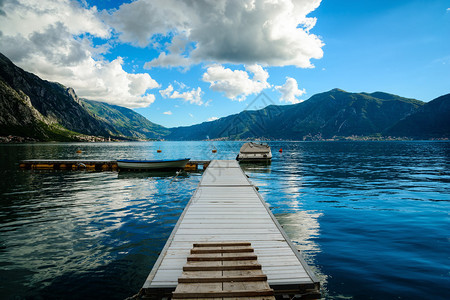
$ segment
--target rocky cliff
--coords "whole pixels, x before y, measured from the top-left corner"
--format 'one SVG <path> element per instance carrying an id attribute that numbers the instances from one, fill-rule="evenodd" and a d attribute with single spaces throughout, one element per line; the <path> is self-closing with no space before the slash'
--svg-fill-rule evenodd
<path id="1" fill-rule="evenodd" d="M 7 58 L 0 53 L 0 64 L 1 100 L 0 107 L 2 107 L 0 114 L 0 118 L 4 128 L 2 132 L 3 135 L 7 133 L 14 135 L 25 132 L 29 136 L 41 139 L 51 139 L 62 134 L 68 139 L 73 139 L 70 131 L 87 135 L 100 136 L 109 136 L 111 128 L 106 124 L 90 115 L 82 106 L 74 90 L 57 83 L 46 81 L 16 66 Z"/>

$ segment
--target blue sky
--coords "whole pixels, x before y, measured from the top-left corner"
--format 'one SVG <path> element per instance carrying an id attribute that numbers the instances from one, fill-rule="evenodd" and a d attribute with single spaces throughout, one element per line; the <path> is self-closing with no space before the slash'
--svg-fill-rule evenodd
<path id="1" fill-rule="evenodd" d="M 282 105 L 300 102 L 315 94 L 337 88 L 352 92 L 367 92 L 382 91 L 426 101 L 450 92 L 450 1 L 344 1 L 331 0 L 271 1 L 256 0 L 240 1 L 195 1 L 196 8 L 186 1 L 161 0 L 111 1 L 87 0 L 73 1 L 67 0 L 53 1 L 7 0 L 0 3 L 0 51 L 21 67 L 48 80 L 56 81 L 75 88 L 78 96 L 133 108 L 153 122 L 169 127 L 195 124 L 236 113 L 248 108 L 256 108 L 254 99 L 262 92 L 267 98 L 259 105 L 272 104 Z"/>

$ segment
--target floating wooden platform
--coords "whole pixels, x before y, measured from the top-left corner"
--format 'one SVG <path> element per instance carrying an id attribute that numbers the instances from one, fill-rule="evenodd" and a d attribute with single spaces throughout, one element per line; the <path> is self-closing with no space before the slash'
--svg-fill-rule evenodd
<path id="1" fill-rule="evenodd" d="M 78 170 L 101 171 L 106 171 L 117 170 L 117 162 L 114 160 L 75 160 L 71 159 L 61 160 L 39 159 L 33 160 L 22 160 L 19 165 L 22 169 L 45 170 Z"/>
<path id="2" fill-rule="evenodd" d="M 76 170 L 99 171 L 118 171 L 117 160 L 60 160 L 38 159 L 32 160 L 22 160 L 19 165 L 21 169 L 38 170 Z M 207 168 L 210 162 L 211 161 L 201 161 L 199 160 L 193 161 L 191 159 L 185 167 L 185 171 L 194 172 L 203 170 Z"/>
<path id="3" fill-rule="evenodd" d="M 245 175 L 236 161 L 220 161 L 216 160 L 211 162 L 205 172 L 197 189 L 187 205 L 141 290 L 141 298 L 161 299 L 171 296 L 178 283 L 178 278 L 183 278 L 183 268 L 191 271 L 196 270 L 196 262 L 195 257 L 201 256 L 201 249 L 195 251 L 200 251 L 191 255 L 191 249 L 195 244 L 210 243 L 211 248 L 214 243 L 233 242 L 250 242 L 254 251 L 242 256 L 252 261 L 256 255 L 262 271 L 267 277 L 267 282 L 277 295 L 300 295 L 315 299 L 320 297 L 319 290 L 319 282 L 279 224 L 267 205 Z M 216 271 L 215 266 L 211 266 L 211 271 Z M 223 272 L 226 266 L 221 266 Z"/>

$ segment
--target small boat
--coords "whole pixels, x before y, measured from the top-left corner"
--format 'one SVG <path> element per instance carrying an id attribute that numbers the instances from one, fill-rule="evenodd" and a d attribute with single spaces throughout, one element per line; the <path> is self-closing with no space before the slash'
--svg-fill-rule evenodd
<path id="1" fill-rule="evenodd" d="M 189 162 L 190 158 L 182 158 L 184 159 L 168 160 L 131 160 L 125 159 L 117 160 L 117 165 L 120 170 L 160 170 L 179 169 L 183 169 L 188 162 Z"/>
<path id="2" fill-rule="evenodd" d="M 241 148 L 239 153 L 236 159 L 240 162 L 259 162 L 270 163 L 271 161 L 272 155 L 270 147 L 266 144 L 262 144 L 258 143 L 249 142 L 244 144 Z"/>

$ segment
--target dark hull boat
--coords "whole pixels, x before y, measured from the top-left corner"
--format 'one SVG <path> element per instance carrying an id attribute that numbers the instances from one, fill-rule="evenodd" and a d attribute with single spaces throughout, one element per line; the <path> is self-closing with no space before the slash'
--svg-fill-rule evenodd
<path id="1" fill-rule="evenodd" d="M 167 160 L 129 160 L 127 159 L 117 160 L 117 165 L 120 170 L 164 170 L 179 169 L 183 169 L 188 162 L 189 162 L 190 158 L 183 158 L 185 159 Z"/>

